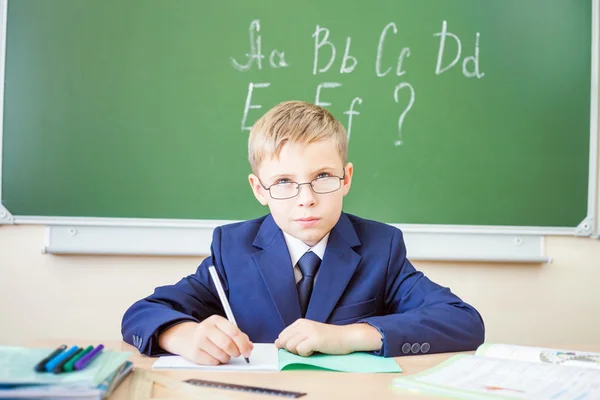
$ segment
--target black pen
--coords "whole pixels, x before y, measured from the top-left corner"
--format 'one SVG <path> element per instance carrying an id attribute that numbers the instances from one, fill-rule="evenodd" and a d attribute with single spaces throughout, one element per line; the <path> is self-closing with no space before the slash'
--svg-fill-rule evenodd
<path id="1" fill-rule="evenodd" d="M 38 363 L 33 369 L 37 372 L 44 372 L 46 364 L 52 359 L 64 351 L 67 347 L 66 345 L 61 345 L 56 349 L 49 355 Z"/>

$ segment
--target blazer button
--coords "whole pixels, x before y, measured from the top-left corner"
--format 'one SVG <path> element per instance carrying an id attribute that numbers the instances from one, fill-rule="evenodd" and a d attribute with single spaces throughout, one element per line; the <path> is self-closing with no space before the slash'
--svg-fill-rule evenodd
<path id="1" fill-rule="evenodd" d="M 426 342 L 424 342 L 421 346 L 421 352 L 423 353 L 427 353 L 430 349 L 430 344 Z"/>
<path id="2" fill-rule="evenodd" d="M 411 349 L 412 353 L 416 354 L 417 353 L 418 353 L 421 348 L 421 345 L 418 343 L 416 343 L 412 345 Z"/>
<path id="3" fill-rule="evenodd" d="M 411 344 L 409 343 L 404 343 L 402 347 L 402 351 L 404 354 L 408 354 L 410 352 L 411 348 Z"/>

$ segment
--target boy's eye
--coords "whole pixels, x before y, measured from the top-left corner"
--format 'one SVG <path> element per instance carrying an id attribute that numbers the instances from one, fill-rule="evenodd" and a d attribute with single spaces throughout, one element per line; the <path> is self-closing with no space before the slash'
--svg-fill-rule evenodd
<path id="1" fill-rule="evenodd" d="M 286 178 L 281 178 L 277 180 L 276 180 L 274 184 L 275 185 L 288 184 L 292 182 L 290 179 Z"/>
<path id="2" fill-rule="evenodd" d="M 327 172 L 322 172 L 317 175 L 316 179 L 321 179 L 326 178 L 331 176 L 331 174 Z"/>

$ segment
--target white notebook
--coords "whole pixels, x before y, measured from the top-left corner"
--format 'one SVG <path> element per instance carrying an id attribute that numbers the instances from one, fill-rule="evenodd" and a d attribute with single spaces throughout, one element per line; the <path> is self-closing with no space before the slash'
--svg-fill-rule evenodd
<path id="1" fill-rule="evenodd" d="M 279 371 L 278 360 L 278 350 L 273 343 L 255 343 L 250 358 L 250 363 L 247 363 L 243 357 L 233 358 L 228 363 L 215 366 L 199 365 L 191 362 L 179 356 L 163 356 L 158 358 L 152 365 L 152 369 L 183 369 L 212 370 L 225 371 L 229 370 L 244 371 Z"/>

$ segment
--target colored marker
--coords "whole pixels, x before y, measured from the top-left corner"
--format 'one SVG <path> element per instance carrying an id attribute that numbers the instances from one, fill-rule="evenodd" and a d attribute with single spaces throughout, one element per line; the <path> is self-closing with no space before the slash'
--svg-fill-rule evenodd
<path id="1" fill-rule="evenodd" d="M 75 370 L 80 370 L 84 368 L 101 352 L 104 347 L 101 343 L 99 345 L 87 354 L 77 361 L 74 365 Z"/>
<path id="2" fill-rule="evenodd" d="M 63 367 L 64 372 L 72 372 L 74 369 L 74 364 L 93 349 L 93 346 L 90 345 L 84 349 L 83 348 L 81 352 L 79 352 L 71 358 L 68 361 Z"/>
<path id="3" fill-rule="evenodd" d="M 64 351 L 67 347 L 66 345 L 61 345 L 50 354 L 39 362 L 39 363 L 35 365 L 34 370 L 37 372 L 44 372 L 46 364 L 52 359 Z"/>
<path id="4" fill-rule="evenodd" d="M 48 362 L 45 367 L 46 371 L 51 372 L 64 360 L 69 358 L 78 351 L 79 347 L 78 346 L 74 346 L 70 348 L 70 349 L 63 352 Z"/>
<path id="5" fill-rule="evenodd" d="M 62 361 L 54 368 L 52 372 L 55 374 L 59 374 L 60 373 L 65 372 L 64 367 L 65 365 L 75 357 L 79 355 L 84 349 L 82 348 L 78 348 L 78 350 L 69 357 L 68 357 Z"/>

